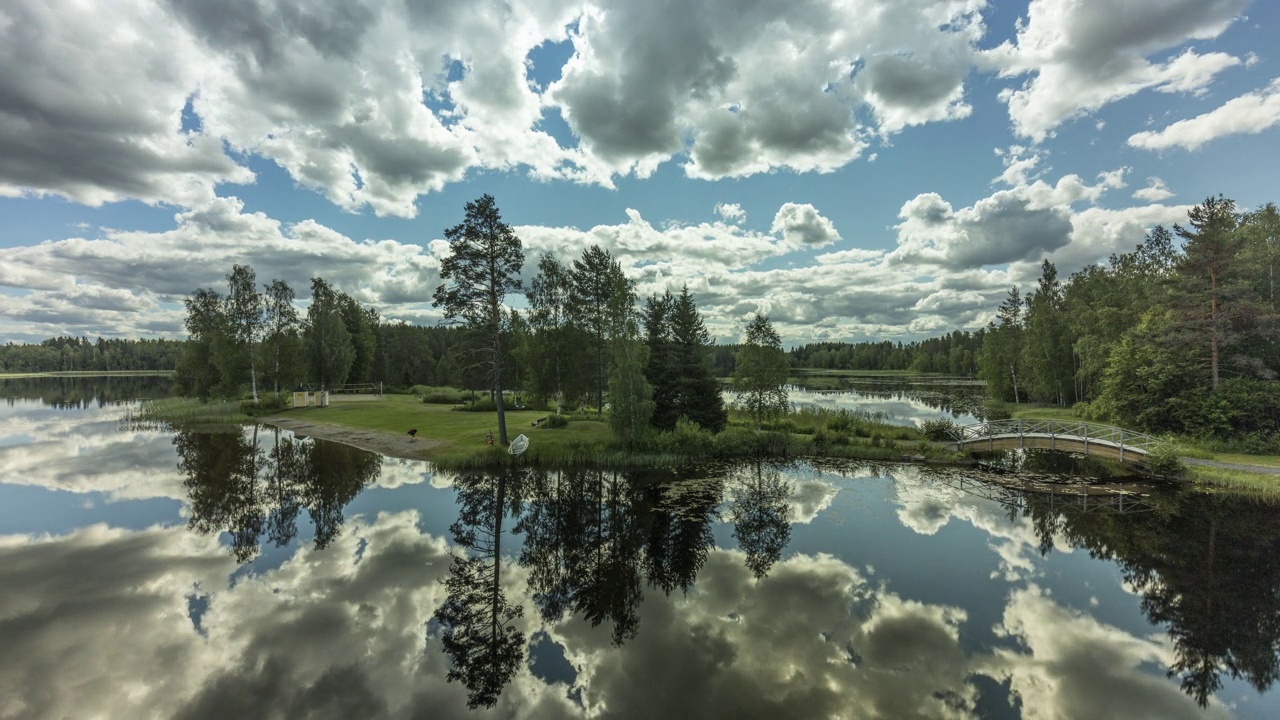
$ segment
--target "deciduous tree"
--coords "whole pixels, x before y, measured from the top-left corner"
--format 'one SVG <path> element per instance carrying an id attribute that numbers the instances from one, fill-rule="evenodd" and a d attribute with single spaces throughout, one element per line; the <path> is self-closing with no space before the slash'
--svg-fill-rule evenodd
<path id="1" fill-rule="evenodd" d="M 738 403 L 750 413 L 758 431 L 764 418 L 786 411 L 789 407 L 789 398 L 785 385 L 789 370 L 788 358 L 781 348 L 780 338 L 767 317 L 757 312 L 746 326 L 746 336 L 735 357 L 734 387 L 739 394 Z"/>

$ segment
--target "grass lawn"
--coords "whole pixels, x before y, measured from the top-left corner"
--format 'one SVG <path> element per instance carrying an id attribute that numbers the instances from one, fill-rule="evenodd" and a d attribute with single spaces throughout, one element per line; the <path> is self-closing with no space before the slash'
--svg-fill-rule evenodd
<path id="1" fill-rule="evenodd" d="M 506 452 L 497 446 L 496 414 L 492 412 L 469 412 L 452 410 L 452 405 L 423 403 L 413 395 L 386 395 L 383 400 L 356 402 L 333 402 L 326 408 L 311 407 L 281 411 L 280 416 L 313 422 L 336 424 L 349 427 L 405 433 L 411 428 L 417 428 L 419 440 L 437 440 L 445 443 L 429 451 L 428 456 L 434 460 L 459 455 L 472 455 L 489 450 L 485 444 L 485 433 L 492 432 L 495 438 L 494 452 Z M 546 411 L 509 410 L 505 413 L 509 441 L 522 433 L 529 437 L 531 458 L 570 450 L 585 444 L 604 445 L 612 440 L 612 435 L 606 423 L 595 420 L 574 420 L 564 428 L 532 427 L 533 422 L 553 414 Z"/>
<path id="2" fill-rule="evenodd" d="M 1280 500 L 1280 476 L 1246 472 L 1228 469 L 1200 466 L 1190 466 L 1187 470 L 1186 476 L 1201 483 L 1217 486 L 1233 492 L 1239 492 L 1260 497 L 1273 502 Z M 1245 458 L 1253 458 L 1253 456 L 1238 456 Z M 1249 464 L 1258 464 L 1256 461 Z"/>
<path id="3" fill-rule="evenodd" d="M 1210 459 L 1222 462 L 1269 467 L 1280 467 L 1280 456 L 1272 455 L 1253 455 L 1233 453 L 1209 453 L 1213 456 Z"/>
<path id="4" fill-rule="evenodd" d="M 1084 420 L 1071 409 L 1057 406 L 1028 404 L 1007 404 L 1014 418 L 1023 419 L 1038 419 L 1068 421 L 1075 421 Z"/>

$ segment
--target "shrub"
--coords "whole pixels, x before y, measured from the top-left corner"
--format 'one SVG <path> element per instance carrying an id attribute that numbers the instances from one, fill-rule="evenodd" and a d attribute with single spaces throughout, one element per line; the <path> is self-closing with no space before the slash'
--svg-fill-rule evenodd
<path id="1" fill-rule="evenodd" d="M 690 457 L 704 457 L 712 454 L 714 447 L 714 440 L 711 434 L 701 429 L 698 424 L 682 416 L 678 421 L 674 429 L 657 434 L 655 441 L 655 449 L 659 452 Z"/>
<path id="2" fill-rule="evenodd" d="M 256 405 L 251 399 L 245 400 L 240 403 L 241 413 L 250 416 L 260 416 L 274 413 L 288 408 L 292 402 L 292 396 L 288 393 L 264 393 L 259 395 L 259 401 Z"/>
<path id="3" fill-rule="evenodd" d="M 928 440 L 938 442 L 949 441 L 954 440 L 952 433 L 956 428 L 956 424 L 951 419 L 945 418 L 928 419 L 921 423 L 920 428 L 920 433 Z"/>
<path id="4" fill-rule="evenodd" d="M 494 400 L 487 397 L 478 398 L 473 402 L 453 409 L 469 412 L 492 412 L 496 411 L 496 404 Z"/>
<path id="5" fill-rule="evenodd" d="M 562 415 L 549 415 L 544 424 L 545 426 L 551 428 L 562 428 L 567 426 L 569 422 L 568 418 Z"/>
<path id="6" fill-rule="evenodd" d="M 1179 477 L 1187 470 L 1180 459 L 1175 447 L 1168 442 L 1156 445 L 1145 457 L 1143 464 L 1146 469 L 1153 474 L 1162 477 Z"/>

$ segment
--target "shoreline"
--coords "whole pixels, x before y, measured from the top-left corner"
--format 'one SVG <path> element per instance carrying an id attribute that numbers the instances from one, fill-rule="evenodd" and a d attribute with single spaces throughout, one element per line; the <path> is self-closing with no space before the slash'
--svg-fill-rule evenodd
<path id="1" fill-rule="evenodd" d="M 301 437 L 314 437 L 323 440 L 337 442 L 386 456 L 404 460 L 429 461 L 427 455 L 431 450 L 441 448 L 447 445 L 445 441 L 428 438 L 419 438 L 413 443 L 403 434 L 386 431 L 354 428 L 340 424 L 304 421 L 276 415 L 258 418 L 257 422 L 288 430 Z"/>

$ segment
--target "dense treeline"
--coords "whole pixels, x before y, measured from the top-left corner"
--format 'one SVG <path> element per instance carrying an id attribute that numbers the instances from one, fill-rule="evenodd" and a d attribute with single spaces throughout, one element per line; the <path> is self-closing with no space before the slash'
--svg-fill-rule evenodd
<path id="1" fill-rule="evenodd" d="M 212 289 L 198 289 L 185 301 L 188 312 L 186 326 L 191 335 L 177 364 L 177 393 L 198 397 L 239 397 L 247 388 L 282 392 L 300 386 L 330 390 L 351 384 L 378 383 L 391 388 L 419 385 L 448 385 L 481 389 L 484 383 L 458 358 L 465 340 L 462 329 L 384 322 L 375 310 L 364 307 L 320 277 L 311 280 L 312 302 L 305 316 L 300 316 L 293 305 L 294 289 L 277 279 L 256 292 L 253 268 L 237 265 L 228 277 L 229 291 L 225 297 Z"/>
<path id="2" fill-rule="evenodd" d="M 998 310 L 998 321 L 988 326 L 978 360 L 980 374 L 994 397 L 1068 405 L 1079 403 L 1085 416 L 1141 429 L 1244 441 L 1252 449 L 1275 448 L 1280 431 L 1280 350 L 1280 299 L 1277 295 L 1277 268 L 1280 264 L 1280 214 L 1273 203 L 1251 212 L 1239 212 L 1231 200 L 1210 197 L 1189 212 L 1189 226 L 1155 227 L 1133 252 L 1112 256 L 1107 266 L 1091 265 L 1062 282 L 1053 263 L 1045 261 L 1037 288 L 1024 297 L 1015 286 Z"/>
<path id="3" fill-rule="evenodd" d="M 183 346 L 181 341 L 157 339 L 104 339 L 100 337 L 95 341 L 88 338 L 57 337 L 35 344 L 18 344 L 10 343 L 0 347 L 0 373 L 87 371 L 162 371 L 174 369 Z"/>
<path id="4" fill-rule="evenodd" d="M 790 351 L 793 366 L 805 368 L 851 370 L 890 370 L 945 373 L 953 375 L 973 375 L 976 371 L 976 357 L 983 343 L 985 329 L 976 332 L 958 331 L 938 337 L 906 343 L 887 341 L 851 343 L 837 342 L 825 342 L 802 345 Z"/>

